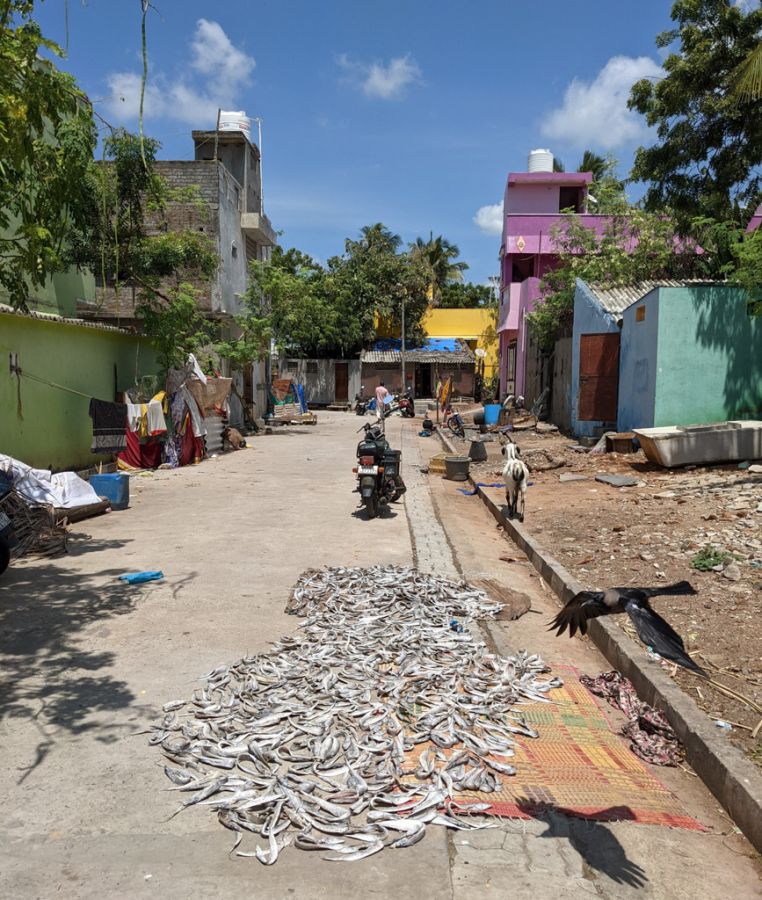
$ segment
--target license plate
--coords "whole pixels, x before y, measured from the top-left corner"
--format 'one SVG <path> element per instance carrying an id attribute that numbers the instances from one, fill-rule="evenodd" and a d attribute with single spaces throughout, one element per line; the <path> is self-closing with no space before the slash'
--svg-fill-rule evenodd
<path id="1" fill-rule="evenodd" d="M 378 471 L 378 467 L 374 466 L 358 466 L 358 475 L 376 475 Z"/>

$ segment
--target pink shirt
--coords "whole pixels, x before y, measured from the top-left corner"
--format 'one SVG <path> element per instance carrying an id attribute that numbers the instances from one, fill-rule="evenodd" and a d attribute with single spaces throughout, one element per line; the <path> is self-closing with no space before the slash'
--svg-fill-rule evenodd
<path id="1" fill-rule="evenodd" d="M 375 390 L 376 403 L 379 408 L 384 404 L 384 400 L 389 394 L 389 393 L 385 386 L 379 385 Z"/>

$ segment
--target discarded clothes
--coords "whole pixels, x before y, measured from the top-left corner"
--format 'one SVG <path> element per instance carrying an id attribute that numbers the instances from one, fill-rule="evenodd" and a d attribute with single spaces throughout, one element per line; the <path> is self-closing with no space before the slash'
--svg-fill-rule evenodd
<path id="1" fill-rule="evenodd" d="M 119 580 L 129 584 L 140 584 L 161 579 L 164 577 L 162 571 L 145 571 L 143 572 L 126 574 L 118 576 Z"/>
<path id="2" fill-rule="evenodd" d="M 584 675 L 580 676 L 580 682 L 594 694 L 605 698 L 609 704 L 624 713 L 628 720 L 620 731 L 631 740 L 631 750 L 641 759 L 651 764 L 665 766 L 677 766 L 683 757 L 683 751 L 674 731 L 668 722 L 663 712 L 655 709 L 639 699 L 631 682 L 615 670 L 594 677 Z"/>
<path id="3" fill-rule="evenodd" d="M 127 408 L 125 404 L 91 399 L 89 406 L 89 414 L 93 422 L 93 438 L 91 446 L 91 453 L 118 453 L 126 448 L 126 426 Z"/>
<path id="4" fill-rule="evenodd" d="M 458 489 L 461 493 L 467 496 L 473 496 L 477 494 L 479 487 L 483 487 L 505 489 L 506 485 L 503 483 L 489 483 L 477 482 L 473 490 L 461 488 Z"/>

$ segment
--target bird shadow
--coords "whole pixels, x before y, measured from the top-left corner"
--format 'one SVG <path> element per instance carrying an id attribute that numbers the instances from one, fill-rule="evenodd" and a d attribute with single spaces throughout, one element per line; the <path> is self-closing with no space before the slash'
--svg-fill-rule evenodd
<path id="1" fill-rule="evenodd" d="M 627 852 L 617 838 L 601 820 L 609 822 L 635 820 L 635 815 L 628 806 L 615 806 L 596 812 L 596 820 L 580 817 L 578 813 L 546 802 L 532 801 L 526 798 L 519 798 L 517 804 L 521 812 L 547 825 L 547 830 L 538 837 L 565 839 L 580 856 L 587 870 L 602 873 L 617 884 L 624 884 L 634 888 L 643 888 L 648 881 L 645 870 L 627 857 Z"/>

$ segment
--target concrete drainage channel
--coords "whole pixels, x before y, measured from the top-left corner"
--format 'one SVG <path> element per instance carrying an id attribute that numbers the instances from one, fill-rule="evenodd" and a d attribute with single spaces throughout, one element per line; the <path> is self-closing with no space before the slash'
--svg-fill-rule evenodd
<path id="1" fill-rule="evenodd" d="M 610 664 L 631 681 L 642 700 L 663 711 L 685 749 L 687 761 L 757 851 L 762 853 L 762 775 L 757 767 L 715 730 L 707 717 L 684 691 L 658 666 L 644 661 L 642 650 L 616 625 L 599 619 L 589 621 L 588 635 Z M 469 476 L 469 481 L 494 517 L 564 604 L 584 587 L 532 538 L 526 527 L 505 517 L 500 506 Z M 437 433 L 445 449 L 454 455 L 458 455 L 450 440 L 438 428 Z"/>

